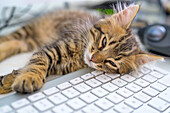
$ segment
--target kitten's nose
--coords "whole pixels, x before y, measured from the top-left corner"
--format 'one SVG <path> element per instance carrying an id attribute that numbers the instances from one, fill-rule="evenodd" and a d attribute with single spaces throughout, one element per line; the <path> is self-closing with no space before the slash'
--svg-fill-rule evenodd
<path id="1" fill-rule="evenodd" d="M 94 62 L 95 63 L 101 63 L 104 59 L 106 55 L 102 54 L 97 52 L 98 53 L 93 54 L 90 61 Z"/>
<path id="2" fill-rule="evenodd" d="M 91 61 L 95 63 L 94 55 L 92 55 L 91 60 Z"/>

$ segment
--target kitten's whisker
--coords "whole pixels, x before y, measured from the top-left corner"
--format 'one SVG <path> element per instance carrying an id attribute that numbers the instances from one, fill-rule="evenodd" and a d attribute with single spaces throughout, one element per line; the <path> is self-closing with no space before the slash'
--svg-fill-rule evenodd
<path id="1" fill-rule="evenodd" d="M 114 4 L 113 5 L 113 10 L 116 15 L 117 11 Z"/>
<path id="2" fill-rule="evenodd" d="M 123 7 L 122 9 L 122 4 L 123 3 L 119 2 L 120 11 L 122 11 Z"/>
<path id="3" fill-rule="evenodd" d="M 123 9 L 126 9 L 127 7 L 126 1 L 124 4 L 123 2 Z"/>

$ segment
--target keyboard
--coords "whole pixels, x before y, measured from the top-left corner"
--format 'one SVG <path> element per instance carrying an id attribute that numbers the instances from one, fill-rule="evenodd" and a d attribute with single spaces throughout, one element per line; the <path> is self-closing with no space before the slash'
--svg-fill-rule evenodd
<path id="1" fill-rule="evenodd" d="M 55 86 L 55 84 L 53 81 L 53 87 L 45 89 L 41 89 L 40 91 L 30 95 L 26 94 L 15 94 L 15 99 L 14 96 L 8 97 L 4 99 L 0 99 L 0 113 L 40 113 L 38 112 L 45 113 L 131 113 L 129 112 L 138 113 L 170 113 L 170 75 L 165 71 L 158 68 L 152 69 L 148 66 L 143 66 L 141 70 L 140 70 L 138 74 L 132 73 L 123 75 L 115 74 L 108 74 L 101 71 L 94 71 L 81 75 L 80 73 L 75 79 L 70 76 L 71 80 L 67 75 L 67 81 L 66 81 Z"/>

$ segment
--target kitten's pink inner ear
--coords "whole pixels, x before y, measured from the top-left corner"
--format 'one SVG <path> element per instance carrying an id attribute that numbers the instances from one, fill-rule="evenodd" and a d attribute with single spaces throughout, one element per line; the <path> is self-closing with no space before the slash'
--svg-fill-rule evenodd
<path id="1" fill-rule="evenodd" d="M 144 64 L 150 62 L 157 60 L 162 60 L 165 58 L 158 56 L 147 54 L 139 54 L 135 56 L 135 62 L 134 60 L 135 64 L 137 64 L 139 66 Z"/>
<path id="2" fill-rule="evenodd" d="M 122 25 L 120 26 L 126 29 L 128 29 L 131 23 L 135 17 L 138 12 L 139 8 L 139 5 L 132 5 L 134 6 L 130 6 L 116 14 L 115 14 L 112 16 L 110 17 L 116 19 L 116 21 L 117 21 L 119 25 Z"/>

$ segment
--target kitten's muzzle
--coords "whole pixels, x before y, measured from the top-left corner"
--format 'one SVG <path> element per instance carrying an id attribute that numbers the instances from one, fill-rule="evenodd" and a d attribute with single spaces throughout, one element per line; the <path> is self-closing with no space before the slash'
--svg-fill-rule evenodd
<path id="1" fill-rule="evenodd" d="M 95 63 L 99 63 L 103 62 L 106 56 L 107 55 L 97 52 L 93 54 L 90 60 L 91 61 Z"/>
<path id="2" fill-rule="evenodd" d="M 90 61 L 94 62 L 95 63 L 94 55 L 93 54 Z"/>

